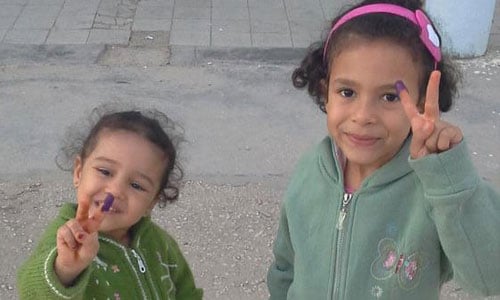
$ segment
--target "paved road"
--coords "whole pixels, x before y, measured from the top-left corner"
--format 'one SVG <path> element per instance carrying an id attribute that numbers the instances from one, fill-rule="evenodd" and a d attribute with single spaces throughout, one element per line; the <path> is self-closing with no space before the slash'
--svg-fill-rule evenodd
<path id="1" fill-rule="evenodd" d="M 304 92 L 294 90 L 289 81 L 290 72 L 303 54 L 304 45 L 321 33 L 319 26 L 328 16 L 328 1 L 276 1 L 263 8 L 254 1 L 212 1 L 205 7 L 202 1 L 94 1 L 48 0 L 0 0 L 0 139 L 0 174 L 1 250 L 0 299 L 16 299 L 15 280 L 16 268 L 32 250 L 46 224 L 54 215 L 62 202 L 74 199 L 70 176 L 55 166 L 54 157 L 69 125 L 81 122 L 92 107 L 110 101 L 124 105 L 131 103 L 156 107 L 167 112 L 183 126 L 187 142 L 180 151 L 187 178 L 179 203 L 154 212 L 155 219 L 176 236 L 192 265 L 197 281 L 205 290 L 208 299 L 266 299 L 265 273 L 270 261 L 279 205 L 287 180 L 298 157 L 325 134 L 324 119 Z M 489 52 L 485 57 L 459 61 L 466 75 L 457 106 L 444 117 L 461 126 L 468 139 L 472 156 L 479 172 L 496 186 L 500 188 L 500 86 L 500 49 L 497 45 L 498 22 L 496 17 Z M 481 299 L 466 295 L 452 283 L 443 290 L 443 299 Z M 312 26 L 303 33 L 293 25 L 302 19 Z M 294 10 L 294 5 L 308 6 Z"/>

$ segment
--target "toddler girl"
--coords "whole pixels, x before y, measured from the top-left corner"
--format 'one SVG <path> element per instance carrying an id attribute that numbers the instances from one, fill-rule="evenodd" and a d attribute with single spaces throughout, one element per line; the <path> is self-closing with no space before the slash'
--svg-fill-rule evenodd
<path id="1" fill-rule="evenodd" d="M 63 205 L 56 219 L 50 224 L 33 254 L 20 269 L 18 275 L 18 287 L 20 299 L 202 299 L 202 290 L 196 288 L 191 271 L 174 239 L 151 220 L 150 213 L 156 204 L 177 200 L 178 192 L 176 174 L 180 171 L 176 160 L 175 135 L 168 135 L 164 129 L 173 129 L 173 123 L 164 115 L 158 112 L 122 111 L 103 115 L 83 141 L 83 145 L 73 145 L 66 148 L 74 158 L 73 181 L 76 191 L 77 204 L 67 203 Z"/>
<path id="2" fill-rule="evenodd" d="M 326 40 L 312 49 L 292 75 L 294 86 L 307 89 L 326 116 L 329 135 L 300 160 L 293 175 L 282 206 L 278 232 L 274 245 L 275 259 L 268 272 L 268 286 L 272 299 L 438 299 L 441 285 L 453 277 L 467 290 L 487 295 L 500 293 L 500 196 L 480 178 L 474 169 L 461 130 L 440 118 L 440 112 L 449 111 L 459 75 L 441 53 L 439 35 L 422 9 L 421 1 L 413 0 L 371 1 L 367 0 L 349 10 L 334 20 Z"/>

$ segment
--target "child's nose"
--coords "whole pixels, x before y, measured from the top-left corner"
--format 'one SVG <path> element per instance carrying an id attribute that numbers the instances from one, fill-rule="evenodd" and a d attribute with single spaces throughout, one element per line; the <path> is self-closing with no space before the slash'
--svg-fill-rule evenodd
<path id="1" fill-rule="evenodd" d="M 357 104 L 354 108 L 352 115 L 352 120 L 357 123 L 362 125 L 367 124 L 371 124 L 375 122 L 376 118 L 376 108 L 373 101 L 369 98 L 368 97 L 364 97 L 364 98 L 357 100 Z"/>
<path id="2" fill-rule="evenodd" d="M 125 192 L 127 185 L 124 181 L 119 178 L 115 177 L 113 180 L 109 181 L 105 192 L 110 193 L 116 198 L 122 198 Z"/>

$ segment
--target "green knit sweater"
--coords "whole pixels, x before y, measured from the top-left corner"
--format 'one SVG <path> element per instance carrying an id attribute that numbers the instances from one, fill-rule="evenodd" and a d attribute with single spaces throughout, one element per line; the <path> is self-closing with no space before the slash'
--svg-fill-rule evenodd
<path id="1" fill-rule="evenodd" d="M 54 271 L 53 265 L 56 257 L 56 231 L 64 223 L 75 216 L 76 205 L 67 203 L 62 208 L 56 219 L 50 224 L 33 254 L 22 266 L 18 273 L 18 288 L 20 299 L 133 299 L 202 299 L 202 290 L 196 288 L 192 274 L 175 240 L 159 227 L 151 221 L 150 217 L 144 217 L 135 225 L 131 229 L 132 242 L 130 247 L 124 246 L 104 236 L 99 235 L 99 253 L 91 264 L 76 280 L 72 286 L 66 287 L 60 283 Z"/>
<path id="2" fill-rule="evenodd" d="M 291 180 L 282 208 L 278 232 L 274 246 L 275 260 L 268 272 L 268 284 L 272 300 L 336 299 L 358 300 L 381 299 L 429 300 L 438 299 L 441 285 L 453 276 L 465 290 L 488 295 L 500 293 L 500 196 L 478 176 L 469 157 L 465 141 L 443 153 L 430 155 L 417 160 L 409 160 L 408 141 L 393 159 L 364 180 L 360 188 L 353 194 L 344 193 L 343 174 L 331 139 L 327 137 L 316 148 L 301 159 Z"/>

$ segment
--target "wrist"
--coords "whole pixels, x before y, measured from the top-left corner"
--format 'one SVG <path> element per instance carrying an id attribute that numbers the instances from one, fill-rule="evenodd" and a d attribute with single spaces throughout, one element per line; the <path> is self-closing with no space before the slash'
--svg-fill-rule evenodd
<path id="1" fill-rule="evenodd" d="M 76 268 L 72 266 L 72 267 L 65 265 L 60 262 L 60 259 L 57 255 L 54 262 L 54 271 L 61 284 L 66 287 L 68 287 L 72 286 L 76 278 L 82 273 L 85 268 L 83 269 Z"/>

